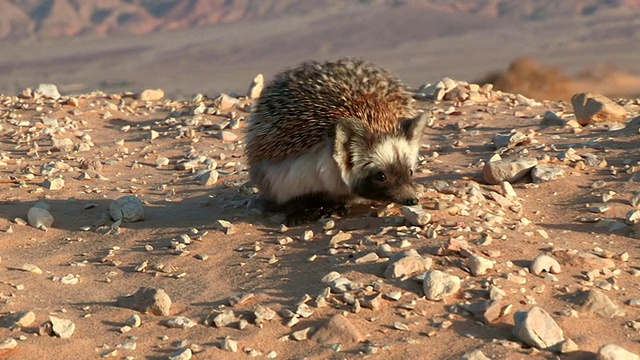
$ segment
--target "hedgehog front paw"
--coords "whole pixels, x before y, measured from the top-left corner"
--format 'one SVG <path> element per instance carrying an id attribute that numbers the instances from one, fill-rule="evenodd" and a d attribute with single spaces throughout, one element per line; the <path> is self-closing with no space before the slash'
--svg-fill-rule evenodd
<path id="1" fill-rule="evenodd" d="M 293 212 L 288 213 L 285 219 L 285 225 L 291 227 L 305 224 L 313 222 L 318 220 L 323 217 L 323 212 L 324 212 L 322 208 L 310 208 L 299 211 Z"/>
<path id="2" fill-rule="evenodd" d="M 286 216 L 285 225 L 290 226 L 295 226 L 313 222 L 329 216 L 336 215 L 343 217 L 349 213 L 346 204 L 335 204 L 337 205 L 308 208 L 300 211 L 291 212 Z"/>

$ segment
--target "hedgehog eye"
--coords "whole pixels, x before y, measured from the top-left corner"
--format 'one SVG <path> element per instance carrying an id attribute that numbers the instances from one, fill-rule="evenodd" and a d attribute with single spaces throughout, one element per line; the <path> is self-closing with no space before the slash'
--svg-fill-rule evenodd
<path id="1" fill-rule="evenodd" d="M 382 172 L 380 171 L 375 174 L 375 179 L 380 182 L 385 182 L 387 179 L 386 175 Z"/>
<path id="2" fill-rule="evenodd" d="M 409 169 L 409 175 L 412 176 L 413 176 L 414 172 L 414 170 L 413 169 Z"/>

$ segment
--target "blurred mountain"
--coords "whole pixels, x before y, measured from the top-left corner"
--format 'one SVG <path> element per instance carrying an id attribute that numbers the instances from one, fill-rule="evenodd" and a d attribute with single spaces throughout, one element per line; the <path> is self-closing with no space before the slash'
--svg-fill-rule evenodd
<path id="1" fill-rule="evenodd" d="M 428 9 L 441 12 L 475 14 L 484 16 L 524 20 L 536 20 L 563 17 L 593 16 L 597 14 L 640 12 L 640 0 L 466 0 L 460 1 L 438 0 L 364 0 L 354 1 L 332 0 L 0 0 L 0 39 L 16 39 L 29 37 L 46 38 L 55 38 L 89 34 L 107 35 L 114 34 L 143 34 L 176 29 L 184 29 L 198 26 L 240 22 L 245 20 L 268 19 L 312 14 L 318 12 L 334 12 L 353 7 L 402 7 Z"/>

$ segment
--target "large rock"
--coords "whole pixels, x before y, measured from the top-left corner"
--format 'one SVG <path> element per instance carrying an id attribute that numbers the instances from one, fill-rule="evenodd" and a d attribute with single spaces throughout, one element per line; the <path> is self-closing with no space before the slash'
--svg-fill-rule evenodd
<path id="1" fill-rule="evenodd" d="M 595 289 L 592 289 L 582 295 L 582 304 L 579 310 L 586 312 L 593 313 L 605 318 L 611 318 L 624 315 L 624 311 L 617 306 L 607 295 Z"/>
<path id="2" fill-rule="evenodd" d="M 483 169 L 483 178 L 487 183 L 496 185 L 501 183 L 503 181 L 507 181 L 511 183 L 519 181 L 530 173 L 531 169 L 537 165 L 538 161 L 532 157 L 526 157 L 522 158 L 505 160 L 499 160 L 486 163 Z"/>
<path id="3" fill-rule="evenodd" d="M 560 345 L 565 339 L 563 331 L 546 311 L 539 307 L 535 306 L 527 311 L 519 311 L 514 314 L 515 325 L 512 333 L 519 339 L 528 345 L 534 347 L 541 349 L 551 349 Z"/>
<path id="4" fill-rule="evenodd" d="M 141 287 L 137 292 L 131 295 L 118 298 L 117 302 L 118 306 L 129 308 L 145 313 L 150 313 L 155 315 L 168 316 L 170 313 L 170 309 L 172 302 L 170 298 L 163 289 L 158 289 Z"/>
<path id="5" fill-rule="evenodd" d="M 336 314 L 318 329 L 314 334 L 312 338 L 316 341 L 323 344 L 342 344 L 357 343 L 365 340 L 365 336 L 342 314 Z"/>
<path id="6" fill-rule="evenodd" d="M 571 100 L 577 121 L 583 126 L 591 123 L 600 122 L 620 122 L 626 117 L 627 113 L 625 109 L 608 98 L 602 95 L 594 93 L 578 93 L 573 96 Z"/>
<path id="7" fill-rule="evenodd" d="M 426 272 L 423 284 L 423 288 L 426 298 L 430 300 L 441 300 L 455 293 L 460 289 L 461 283 L 461 279 L 455 275 L 451 275 L 439 270 L 432 270 Z"/>
<path id="8" fill-rule="evenodd" d="M 536 257 L 532 262 L 530 266 L 530 271 L 534 274 L 540 276 L 546 273 L 550 273 L 557 274 L 561 272 L 561 267 L 558 261 L 549 255 L 541 254 Z"/>
<path id="9" fill-rule="evenodd" d="M 119 198 L 110 204 L 109 211 L 111 217 L 116 221 L 121 220 L 124 222 L 134 222 L 139 221 L 144 219 L 144 209 L 142 201 L 134 195 L 127 195 Z"/>

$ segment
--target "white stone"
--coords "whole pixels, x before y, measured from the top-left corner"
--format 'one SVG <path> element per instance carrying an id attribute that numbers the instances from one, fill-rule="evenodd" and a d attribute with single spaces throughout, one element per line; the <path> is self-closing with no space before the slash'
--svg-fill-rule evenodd
<path id="1" fill-rule="evenodd" d="M 428 300 L 441 300 L 446 297 L 455 293 L 460 289 L 461 279 L 454 275 L 450 275 L 439 270 L 426 271 L 423 285 L 423 289 Z"/>
<path id="2" fill-rule="evenodd" d="M 52 84 L 43 83 L 38 85 L 34 91 L 34 93 L 38 93 L 42 95 L 43 97 L 55 100 L 58 100 L 61 96 L 56 85 Z"/>
<path id="3" fill-rule="evenodd" d="M 413 206 L 404 206 L 402 209 L 403 215 L 406 221 L 415 226 L 422 226 L 426 225 L 430 222 L 431 218 L 431 214 L 424 211 L 421 205 L 415 205 Z"/>
<path id="4" fill-rule="evenodd" d="M 48 210 L 38 207 L 33 206 L 28 210 L 27 217 L 29 225 L 42 230 L 47 230 L 47 228 L 51 227 L 54 221 L 53 217 Z"/>
<path id="5" fill-rule="evenodd" d="M 486 274 L 488 270 L 493 268 L 494 264 L 492 260 L 483 257 L 475 254 L 473 254 L 466 259 L 465 264 L 469 269 L 470 273 L 474 276 L 478 276 Z"/>
<path id="6" fill-rule="evenodd" d="M 60 190 L 64 187 L 65 183 L 64 179 L 60 178 L 48 178 L 43 182 L 42 186 L 50 190 Z"/>
<path id="7" fill-rule="evenodd" d="M 0 341 L 0 350 L 9 350 L 14 349 L 18 345 L 16 340 L 12 338 L 10 338 L 3 341 Z"/>
<path id="8" fill-rule="evenodd" d="M 257 74 L 253 80 L 250 86 L 248 91 L 247 96 L 250 99 L 255 99 L 259 98 L 264 86 L 264 78 L 263 74 Z"/>
<path id="9" fill-rule="evenodd" d="M 598 360 L 640 360 L 640 356 L 631 352 L 620 346 L 613 344 L 602 345 L 598 351 L 596 358 Z"/>
<path id="10" fill-rule="evenodd" d="M 536 257 L 532 262 L 530 266 L 530 269 L 532 273 L 539 276 L 546 272 L 547 273 L 557 274 L 561 272 L 561 267 L 558 261 L 552 257 L 548 255 L 543 254 Z"/>
<path id="11" fill-rule="evenodd" d="M 70 320 L 58 318 L 53 316 L 49 316 L 49 320 L 51 321 L 52 325 L 52 329 L 53 333 L 61 338 L 66 339 L 70 338 L 74 332 L 75 328 L 75 324 Z"/>

